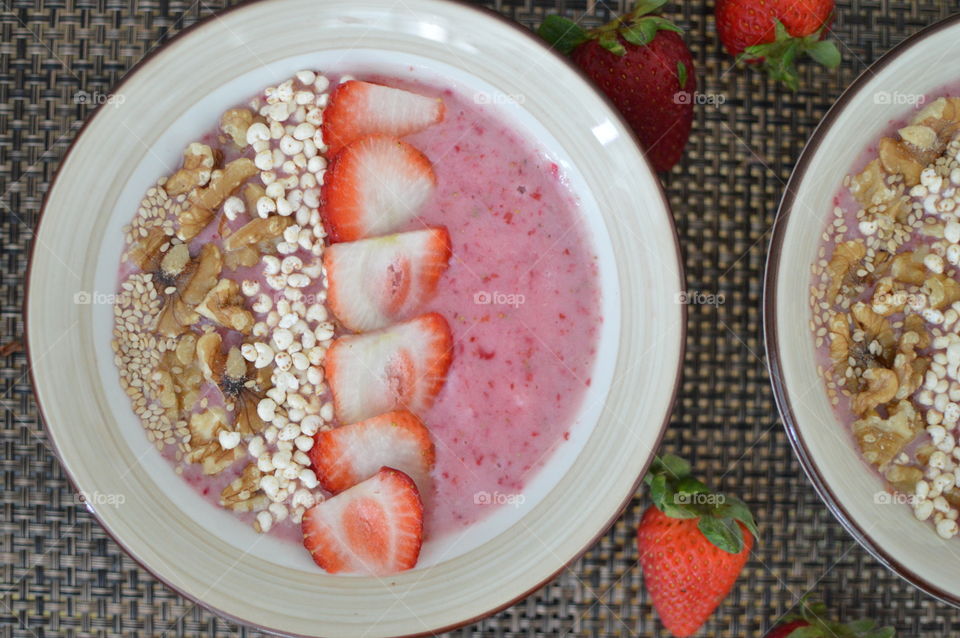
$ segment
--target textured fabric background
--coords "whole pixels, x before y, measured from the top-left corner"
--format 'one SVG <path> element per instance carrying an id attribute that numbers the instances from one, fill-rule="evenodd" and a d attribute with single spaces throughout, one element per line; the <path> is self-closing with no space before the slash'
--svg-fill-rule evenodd
<path id="1" fill-rule="evenodd" d="M 791 95 L 756 73 L 733 68 L 715 40 L 711 0 L 672 2 L 667 12 L 686 28 L 695 59 L 700 90 L 723 104 L 700 106 L 686 158 L 665 180 L 682 242 L 689 291 L 724 296 L 722 305 L 691 305 L 683 385 L 663 450 L 688 456 L 705 479 L 748 500 L 762 525 L 762 538 L 735 589 L 703 631 L 703 636 L 760 636 L 807 591 L 817 591 L 841 616 L 879 618 L 907 637 L 960 635 L 960 613 L 914 590 L 860 549 L 823 507 L 795 461 L 777 416 L 764 367 L 760 317 L 762 267 L 777 202 L 793 163 L 810 132 L 838 94 L 873 60 L 905 37 L 959 9 L 954 3 L 932 1 L 840 0 L 834 27 L 845 61 L 835 73 L 804 65 L 801 91 Z M 32 395 L 25 356 L 15 352 L 0 358 L 0 636 L 220 636 L 253 634 L 181 599 L 127 558 L 77 502 L 48 446 Z M 80 123 L 95 108 L 77 95 L 104 95 L 139 59 L 174 33 L 233 2 L 145 0 L 56 0 L 32 2 L 1 0 L 0 23 L 0 345 L 20 339 L 23 275 L 43 192 Z M 549 585 L 509 609 L 452 636 L 664 636 L 641 585 L 633 534 L 647 500 L 640 494 L 602 541 Z M 502 0 L 486 4 L 532 28 L 547 14 L 559 10 L 592 26 L 623 10 L 626 3 L 560 0 Z"/>

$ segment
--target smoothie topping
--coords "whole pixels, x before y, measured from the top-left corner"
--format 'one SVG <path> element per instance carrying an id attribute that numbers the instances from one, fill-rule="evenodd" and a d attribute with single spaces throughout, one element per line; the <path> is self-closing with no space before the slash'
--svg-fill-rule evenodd
<path id="1" fill-rule="evenodd" d="M 883 137 L 877 147 L 877 155 L 858 173 L 843 180 L 857 205 L 855 220 L 849 223 L 843 208 L 837 205 L 816 264 L 810 302 L 814 312 L 812 327 L 818 347 L 827 346 L 831 367 L 821 369 L 832 404 L 852 415 L 852 430 L 863 457 L 883 474 L 892 488 L 912 496 L 915 515 L 922 521 L 932 517 L 936 532 L 945 539 L 957 535 L 960 515 L 960 449 L 956 445 L 956 429 L 960 420 L 960 297 L 960 220 L 957 214 L 960 193 L 960 98 L 939 98 L 923 109 L 893 137 Z"/>
<path id="2" fill-rule="evenodd" d="M 408 470 L 425 487 L 433 464 L 433 445 L 424 424 L 410 412 L 385 413 L 396 408 L 426 409 L 442 385 L 450 359 L 451 334 L 444 318 L 434 314 L 409 321 L 433 293 L 450 257 L 450 241 L 446 229 L 428 229 L 380 237 L 407 224 L 431 195 L 437 182 L 430 162 L 420 151 L 396 137 L 419 130 L 443 118 L 443 101 L 342 77 L 330 122 L 325 120 L 330 84 L 326 77 L 306 70 L 221 116 L 219 136 L 189 143 L 178 169 L 149 190 L 126 234 L 125 277 L 115 309 L 114 349 L 123 384 L 154 445 L 180 463 L 178 471 L 225 477 L 218 489 L 223 507 L 252 514 L 253 528 L 265 533 L 287 519 L 298 525 L 305 512 L 326 498 L 322 487 L 337 493 L 374 476 L 383 464 Z M 330 273 L 334 273 L 333 303 L 340 325 L 349 330 L 382 332 L 334 339 L 337 327 L 326 309 Z M 314 441 L 337 424 L 354 423 L 342 429 L 317 454 Z M 333 136 L 338 153 L 327 177 L 327 135 Z M 325 253 L 328 226 L 342 243 Z"/>
<path id="3" fill-rule="evenodd" d="M 116 310 L 114 349 L 124 386 L 153 443 L 183 463 L 178 472 L 192 465 L 208 476 L 221 474 L 249 455 L 253 457 L 221 490 L 221 504 L 237 511 L 257 513 L 253 525 L 264 531 L 287 516 L 298 521 L 304 510 L 323 498 L 306 453 L 312 446 L 312 435 L 334 419 L 323 381 L 323 361 L 334 332 L 324 306 L 326 285 L 321 259 L 325 234 L 319 213 L 319 190 L 326 168 L 321 130 L 329 81 L 313 72 L 304 72 L 278 86 L 269 88 L 247 108 L 229 109 L 220 120 L 221 137 L 188 144 L 180 167 L 147 193 L 132 223 L 124 229 L 127 242 L 125 261 L 134 270 L 122 282 Z"/>
<path id="4" fill-rule="evenodd" d="M 443 385 L 452 359 L 453 338 L 447 321 L 440 314 L 432 313 L 379 331 L 341 337 L 335 341 L 328 353 L 326 369 L 337 415 L 345 423 L 355 423 L 400 408 L 405 408 L 416 414 L 428 409 Z"/>
<path id="5" fill-rule="evenodd" d="M 242 281 L 241 290 L 252 310 L 259 316 L 251 331 L 254 340 L 246 340 L 239 351 L 256 369 L 271 370 L 270 388 L 256 405 L 257 417 L 267 424 L 262 434 L 245 441 L 245 447 L 261 476 L 257 484 L 270 502 L 267 511 L 258 512 L 254 527 L 264 532 L 288 516 L 297 524 L 306 508 L 323 498 L 306 454 L 312 447 L 315 432 L 332 426 L 332 405 L 320 399 L 325 394 L 323 362 L 335 330 L 326 313 L 326 280 L 320 259 L 326 234 L 319 215 L 319 185 L 323 183 L 327 164 L 324 154 L 327 149 L 317 125 L 322 124 L 329 80 L 308 70 L 275 87 L 265 89 L 263 102 L 251 103 L 264 120 L 249 124 L 243 138 L 251 146 L 262 186 L 250 186 L 246 201 L 233 201 L 230 206 L 238 217 L 242 209 L 256 216 L 225 240 L 225 247 L 233 252 L 254 249 L 272 237 L 279 237 L 274 254 L 257 251 L 264 284 L 254 278 Z"/>
<path id="6" fill-rule="evenodd" d="M 387 413 L 359 422 L 319 433 L 316 438 L 316 445 L 310 453 L 313 466 L 317 471 L 324 489 L 336 494 L 376 474 L 382 466 L 387 465 L 402 471 L 413 479 L 421 494 L 429 493 L 430 475 L 435 459 L 435 448 L 427 429 L 417 416 L 405 409 Z"/>
<path id="7" fill-rule="evenodd" d="M 324 137 L 330 146 L 331 155 L 335 155 L 341 148 L 365 137 L 379 135 L 402 137 L 424 129 L 443 120 L 445 112 L 444 104 L 441 100 L 378 84 L 353 80 L 340 83 L 330 98 L 330 108 L 325 116 L 322 128 Z"/>
<path id="8" fill-rule="evenodd" d="M 330 169 L 330 175 L 323 188 L 323 215 L 329 229 L 332 241 L 350 241 L 393 232 L 405 225 L 413 218 L 434 191 L 436 178 L 429 160 L 416 148 L 396 138 L 383 136 L 373 136 L 360 139 L 348 145 L 336 156 Z"/>
<path id="9" fill-rule="evenodd" d="M 324 264 L 330 286 L 328 290 L 328 305 L 343 326 L 357 332 L 383 328 L 395 322 L 409 318 L 432 296 L 440 278 L 446 270 L 451 253 L 449 233 L 444 228 L 403 233 L 332 245 L 325 253 Z"/>
<path id="10" fill-rule="evenodd" d="M 416 485 L 406 474 L 384 466 L 373 476 L 309 510 L 303 519 L 304 544 L 317 564 L 331 574 L 346 572 L 379 575 L 386 575 L 412 568 L 418 559 L 423 537 L 423 508 Z"/>

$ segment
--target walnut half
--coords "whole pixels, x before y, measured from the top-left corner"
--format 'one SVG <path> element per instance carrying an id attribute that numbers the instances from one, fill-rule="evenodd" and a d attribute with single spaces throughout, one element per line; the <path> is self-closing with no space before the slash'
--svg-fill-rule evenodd
<path id="1" fill-rule="evenodd" d="M 198 187 L 205 186 L 210 180 L 215 164 L 215 154 L 209 146 L 198 142 L 189 144 L 184 153 L 184 158 L 182 168 L 172 175 L 165 183 L 163 187 L 169 196 L 174 196 L 186 193 Z"/>
<path id="2" fill-rule="evenodd" d="M 225 357 L 221 350 L 222 340 L 221 336 L 215 332 L 211 332 L 205 334 L 198 339 L 196 343 L 196 353 L 202 375 L 208 382 L 218 383 L 223 372 L 225 361 Z"/>
<path id="3" fill-rule="evenodd" d="M 140 236 L 133 244 L 128 253 L 129 257 L 144 271 L 151 271 L 155 269 L 160 257 L 162 247 L 170 238 L 166 234 L 161 226 L 152 226 L 147 232 L 146 236 Z"/>
<path id="4" fill-rule="evenodd" d="M 896 196 L 896 191 L 885 183 L 886 174 L 880 160 L 873 160 L 866 166 L 862 172 L 851 179 L 850 191 L 861 205 L 866 208 L 888 202 Z"/>
<path id="5" fill-rule="evenodd" d="M 855 396 L 852 403 L 852 409 L 857 415 L 862 415 L 871 410 L 890 401 L 896 396 L 899 386 L 897 372 L 883 368 L 869 368 L 863 372 L 862 377 L 867 383 L 867 387 Z"/>
<path id="6" fill-rule="evenodd" d="M 866 255 L 866 248 L 863 242 L 851 240 L 837 245 L 826 268 L 829 279 L 826 293 L 827 299 L 831 304 L 835 301 L 850 273 L 856 269 Z"/>
<path id="7" fill-rule="evenodd" d="M 183 301 L 193 306 L 200 304 L 212 288 L 216 285 L 223 266 L 223 260 L 221 252 L 217 245 L 212 243 L 207 243 L 202 248 L 196 262 L 196 267 L 185 286 L 182 293 Z"/>
<path id="8" fill-rule="evenodd" d="M 960 283 L 951 277 L 942 273 L 937 273 L 926 280 L 923 286 L 923 291 L 927 294 L 931 308 L 942 309 L 960 300 Z"/>
<path id="9" fill-rule="evenodd" d="M 863 302 L 856 302 L 851 309 L 851 313 L 858 327 L 864 334 L 864 343 L 868 344 L 875 339 L 881 347 L 881 352 L 874 355 L 886 362 L 892 361 L 896 340 L 891 326 L 887 319 L 873 311 L 871 307 Z"/>
<path id="10" fill-rule="evenodd" d="M 262 474 L 255 463 L 250 463 L 244 469 L 241 474 L 223 489 L 220 496 L 220 504 L 228 509 L 239 512 L 248 512 L 261 509 L 267 505 L 269 501 L 259 488 L 259 481 Z"/>
<path id="11" fill-rule="evenodd" d="M 179 238 L 186 241 L 195 237 L 207 226 L 214 216 L 214 211 L 245 181 L 259 171 L 250 158 L 239 158 L 226 164 L 222 171 L 215 171 L 212 175 L 207 188 L 198 188 L 191 193 L 189 199 L 191 206 L 179 214 L 178 219 L 180 227 L 176 233 Z"/>
<path id="12" fill-rule="evenodd" d="M 209 292 L 203 301 L 196 309 L 199 314 L 223 326 L 245 334 L 249 334 L 254 324 L 254 318 L 251 312 L 243 308 L 244 298 L 239 289 L 239 285 L 235 281 L 228 279 L 222 279 Z"/>
<path id="13" fill-rule="evenodd" d="M 245 449 L 241 446 L 228 450 L 222 448 L 218 439 L 219 432 L 229 429 L 226 423 L 224 411 L 220 408 L 215 407 L 202 412 L 193 414 L 190 419 L 189 426 L 191 434 L 190 441 L 191 450 L 185 458 L 189 463 L 201 463 L 203 473 L 207 475 L 217 474 L 231 465 L 246 453 Z"/>
<path id="14" fill-rule="evenodd" d="M 884 468 L 911 442 L 922 429 L 921 417 L 907 399 L 897 403 L 890 409 L 888 418 L 882 418 L 876 412 L 872 412 L 853 424 L 853 431 L 864 459 L 877 467 Z"/>
<path id="15" fill-rule="evenodd" d="M 245 224 L 224 241 L 224 248 L 228 251 L 235 251 L 245 247 L 252 247 L 278 239 L 283 235 L 284 230 L 294 223 L 293 218 L 280 216 L 272 216 L 267 218 L 257 218 Z"/>
<path id="16" fill-rule="evenodd" d="M 894 398 L 898 400 L 905 399 L 914 393 L 922 384 L 929 362 L 923 358 L 919 358 L 915 350 L 921 342 L 921 337 L 917 332 L 909 331 L 902 334 L 894 362 L 894 368 L 897 375 L 899 387 Z"/>
<path id="17" fill-rule="evenodd" d="M 246 136 L 248 127 L 254 122 L 254 114 L 251 110 L 244 108 L 236 108 L 227 110 L 222 116 L 220 123 L 220 128 L 223 133 L 229 136 L 234 145 L 240 148 L 245 148 L 247 144 Z"/>

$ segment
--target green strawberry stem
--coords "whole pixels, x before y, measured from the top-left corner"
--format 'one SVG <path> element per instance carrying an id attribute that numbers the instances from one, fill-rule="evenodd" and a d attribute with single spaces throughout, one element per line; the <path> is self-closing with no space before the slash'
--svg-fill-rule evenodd
<path id="1" fill-rule="evenodd" d="M 739 499 L 728 495 L 713 492 L 703 483 L 691 475 L 691 466 L 684 460 L 671 454 L 656 458 L 644 480 L 648 487 L 653 505 L 669 517 L 683 519 L 699 518 L 698 528 L 710 542 L 726 552 L 737 554 L 743 550 L 744 540 L 740 522 L 757 539 L 758 529 L 747 505 Z"/>
<path id="2" fill-rule="evenodd" d="M 872 620 L 863 620 L 842 624 L 827 620 L 827 607 L 822 603 L 804 595 L 800 602 L 800 612 L 787 615 L 781 620 L 781 624 L 786 624 L 797 621 L 804 621 L 808 626 L 799 627 L 789 634 L 787 638 L 891 638 L 895 636 L 895 629 L 891 627 L 877 627 L 877 623 Z"/>
<path id="3" fill-rule="evenodd" d="M 841 56 L 834 42 L 822 39 L 825 26 L 813 33 L 804 37 L 791 36 L 781 21 L 775 20 L 775 41 L 748 47 L 737 58 L 738 63 L 754 60 L 762 59 L 761 65 L 773 80 L 782 82 L 794 92 L 798 89 L 799 82 L 795 65 L 796 59 L 805 54 L 828 69 L 834 69 L 840 64 Z"/>
<path id="4" fill-rule="evenodd" d="M 551 15 L 545 18 L 538 31 L 539 35 L 560 52 L 568 54 L 581 44 L 589 40 L 595 40 L 605 49 L 618 56 L 626 55 L 626 48 L 621 40 L 635 46 L 644 46 L 653 41 L 658 31 L 673 31 L 682 34 L 682 30 L 665 18 L 651 14 L 665 4 L 667 0 L 639 0 L 631 11 L 602 26 L 587 30 L 572 20 L 561 16 Z M 686 85 L 686 69 L 677 69 L 681 88 Z"/>

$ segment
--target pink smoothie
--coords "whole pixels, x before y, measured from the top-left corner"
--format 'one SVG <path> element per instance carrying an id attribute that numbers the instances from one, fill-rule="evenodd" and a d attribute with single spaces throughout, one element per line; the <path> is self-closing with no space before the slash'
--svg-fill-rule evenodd
<path id="1" fill-rule="evenodd" d="M 503 499 L 522 492 L 527 481 L 566 439 L 591 379 L 601 321 L 597 261 L 576 201 L 555 164 L 493 112 L 451 92 L 413 84 L 412 91 L 441 96 L 447 106 L 445 121 L 406 139 L 432 159 L 439 188 L 415 225 L 446 226 L 451 234 L 453 258 L 428 309 L 444 314 L 452 328 L 456 346 L 447 382 L 434 407 L 421 417 L 433 434 L 437 448 L 436 497 L 427 515 L 428 532 L 438 536 L 483 518 L 495 506 L 483 502 L 483 493 Z"/>
<path id="2" fill-rule="evenodd" d="M 439 188 L 407 231 L 428 226 L 447 226 L 452 242 L 452 257 L 434 298 L 422 312 L 437 311 L 449 321 L 455 341 L 454 356 L 445 386 L 431 409 L 419 415 L 430 429 L 436 446 L 435 493 L 425 496 L 426 535 L 433 538 L 451 533 L 487 516 L 501 503 L 514 501 L 552 453 L 567 440 L 591 378 L 601 321 L 598 267 L 588 231 L 559 168 L 532 142 L 513 129 L 493 107 L 484 107 L 452 91 L 398 79 L 361 77 L 443 98 L 447 108 L 444 122 L 405 139 L 425 153 L 433 163 Z M 217 505 L 221 491 L 241 470 L 246 460 L 214 477 L 204 476 L 196 465 L 184 468 L 181 475 L 208 500 Z M 271 529 L 271 533 L 300 543 L 299 526 L 287 520 Z M 219 242 L 218 218 L 191 244 L 193 254 L 207 241 Z M 232 279 L 263 279 L 262 265 L 229 274 Z M 244 216 L 227 225 L 235 229 L 250 219 Z M 251 523 L 253 514 L 240 514 L 240 518 Z M 217 137 L 211 134 L 205 141 L 214 146 Z M 319 292 L 312 287 L 304 291 L 309 297 Z M 122 265 L 121 277 L 129 273 L 129 265 Z M 173 449 L 166 452 L 174 465 Z"/>

